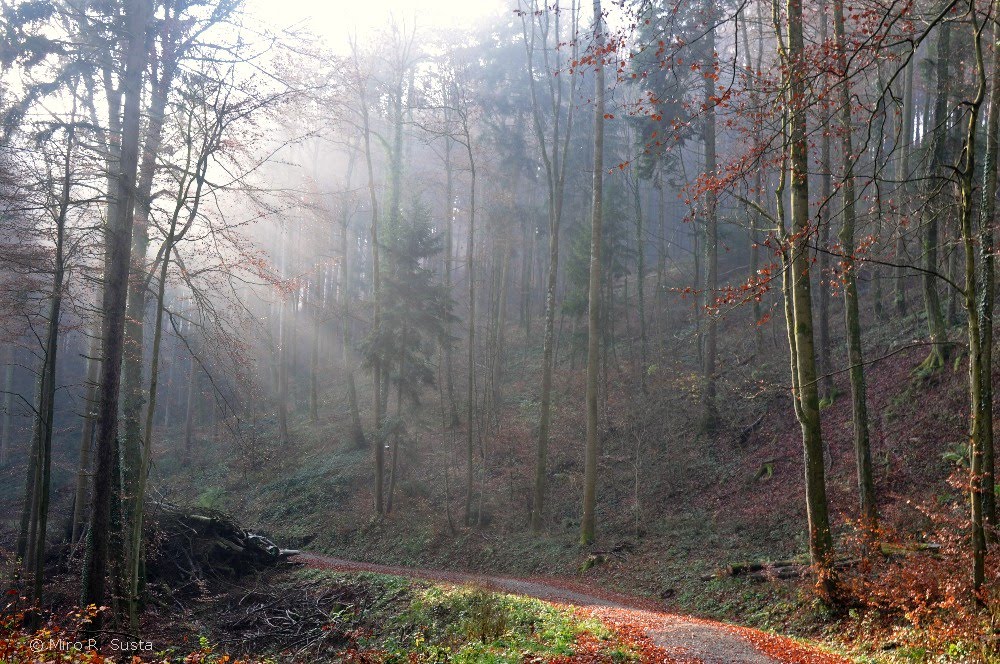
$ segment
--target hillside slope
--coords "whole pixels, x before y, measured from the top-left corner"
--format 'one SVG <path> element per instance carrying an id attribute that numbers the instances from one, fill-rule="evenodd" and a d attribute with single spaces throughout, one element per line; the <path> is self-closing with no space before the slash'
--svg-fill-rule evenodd
<path id="1" fill-rule="evenodd" d="M 287 545 L 367 562 L 520 575 L 553 575 L 578 578 L 662 602 L 671 609 L 794 633 L 844 637 L 843 622 L 813 600 L 808 577 L 757 582 L 737 577 L 704 578 L 732 563 L 801 558 L 806 553 L 801 441 L 784 382 L 785 356 L 777 330 L 767 330 L 763 357 L 732 347 L 720 375 L 724 425 L 711 437 L 699 432 L 699 380 L 695 367 L 676 358 L 696 356 L 692 329 L 653 322 L 655 360 L 645 367 L 647 394 L 638 392 L 634 321 L 609 355 L 600 464 L 597 544 L 586 550 L 577 545 L 583 458 L 583 427 L 577 395 L 582 393 L 583 375 L 564 354 L 557 376 L 549 459 L 549 496 L 543 536 L 536 538 L 527 533 L 534 460 L 534 428 L 538 410 L 533 340 L 510 329 L 500 410 L 478 424 L 471 523 L 464 526 L 465 427 L 443 427 L 437 392 L 427 394 L 427 408 L 405 413 L 394 512 L 377 519 L 372 512 L 371 450 L 349 446 L 343 388 L 334 374 L 326 384 L 325 419 L 311 426 L 300 408 L 288 448 L 264 447 L 256 464 L 225 448 L 207 449 L 181 472 L 168 458 L 161 466 L 166 496 L 228 509 Z M 868 373 L 873 452 L 884 537 L 895 552 L 954 537 L 965 508 L 963 492 L 950 479 L 963 462 L 965 372 L 962 358 L 930 378 L 913 374 L 927 348 L 892 341 L 919 335 L 921 320 L 913 318 L 887 325 L 870 340 Z M 855 555 L 856 482 L 846 373 L 835 374 L 836 398 L 823 411 L 830 503 L 839 548 L 845 557 Z M 876 626 L 880 641 L 898 645 L 894 630 L 912 628 L 905 598 L 853 633 L 867 647 Z M 853 592 L 899 566 L 894 556 L 848 580 Z M 736 340 L 749 327 L 740 314 L 723 321 Z M 957 552 L 948 559 L 951 571 L 962 566 Z"/>

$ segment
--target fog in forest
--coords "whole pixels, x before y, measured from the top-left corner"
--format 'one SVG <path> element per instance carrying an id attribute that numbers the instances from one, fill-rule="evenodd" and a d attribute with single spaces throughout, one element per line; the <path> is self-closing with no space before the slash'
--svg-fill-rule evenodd
<path id="1" fill-rule="evenodd" d="M 1000 662 L 1000 590 L 993 402 L 998 156 L 1000 152 L 1000 0 L 812 1 L 534 0 L 321 2 L 298 0 L 3 0 L 0 4 L 0 662 Z"/>

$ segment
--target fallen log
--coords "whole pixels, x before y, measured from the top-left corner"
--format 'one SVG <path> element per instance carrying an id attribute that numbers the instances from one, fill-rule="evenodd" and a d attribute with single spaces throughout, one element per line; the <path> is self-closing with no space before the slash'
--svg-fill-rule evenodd
<path id="1" fill-rule="evenodd" d="M 699 577 L 702 582 L 720 578 L 743 576 L 759 580 L 794 578 L 805 574 L 811 566 L 809 562 L 801 558 L 788 560 L 736 563 Z M 884 557 L 903 556 L 921 552 L 935 554 L 941 549 L 940 544 L 919 542 L 904 544 L 880 543 L 879 550 Z M 834 569 L 843 570 L 858 564 L 862 559 L 855 557 L 842 557 L 835 560 L 832 565 Z"/>
<path id="2" fill-rule="evenodd" d="M 789 578 L 799 575 L 810 567 L 805 563 L 795 559 L 774 561 L 737 563 L 700 577 L 703 582 L 718 578 L 742 576 L 750 576 L 761 579 L 774 578 Z"/>
<path id="3" fill-rule="evenodd" d="M 908 555 L 920 552 L 930 552 L 935 553 L 940 551 L 941 545 L 936 543 L 928 542 L 913 542 L 900 544 L 884 542 L 879 545 L 881 553 L 887 557 Z"/>

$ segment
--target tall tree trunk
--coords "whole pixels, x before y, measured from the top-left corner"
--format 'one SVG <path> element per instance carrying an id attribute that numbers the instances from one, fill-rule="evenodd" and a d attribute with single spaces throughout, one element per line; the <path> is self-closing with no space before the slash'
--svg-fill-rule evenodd
<path id="1" fill-rule="evenodd" d="M 279 445 L 286 446 L 290 443 L 288 420 L 289 380 L 288 370 L 289 358 L 289 347 L 293 345 L 289 328 L 288 301 L 293 295 L 280 294 L 281 299 L 279 303 L 278 324 L 277 364 L 278 379 L 277 410 Z M 288 248 L 289 240 L 286 236 L 287 230 L 283 227 L 280 241 L 281 269 L 282 279 L 288 279 Z"/>
<path id="2" fill-rule="evenodd" d="M 710 186 L 705 193 L 705 301 L 707 318 L 704 345 L 702 416 L 702 427 L 705 432 L 713 432 L 718 424 L 717 390 L 716 383 L 718 335 L 718 315 L 712 311 L 718 287 L 718 223 L 717 194 Z M 712 178 L 717 170 L 716 143 L 716 66 L 715 7 L 714 0 L 707 0 L 704 6 L 707 25 L 704 41 L 706 56 L 702 66 L 704 119 L 703 136 L 705 155 L 705 173 Z"/>
<path id="3" fill-rule="evenodd" d="M 163 63 L 165 69 L 155 83 L 149 106 L 147 131 L 138 175 L 132 233 L 130 278 L 126 306 L 124 354 L 121 383 L 121 401 L 123 468 L 123 515 L 126 526 L 133 531 L 141 520 L 141 493 L 137 487 L 143 463 L 142 451 L 141 411 L 146 399 L 142 383 L 145 340 L 144 336 L 149 274 L 146 262 L 149 239 L 149 225 L 152 188 L 159 155 L 167 100 L 172 85 L 175 66 L 168 52 Z M 132 546 L 132 538 L 127 538 L 125 552 L 128 569 L 138 569 L 140 551 Z M 127 599 L 132 635 L 138 635 L 137 598 L 130 595 Z"/>
<path id="4" fill-rule="evenodd" d="M 323 311 L 322 290 L 323 274 L 320 267 L 316 268 L 316 278 L 310 291 L 310 301 L 314 315 L 314 328 L 311 343 L 309 374 L 309 413 L 310 423 L 315 426 L 319 420 L 319 413 L 318 378 L 320 358 L 320 339 L 323 328 L 321 320 Z"/>
<path id="5" fill-rule="evenodd" d="M 100 332 L 101 326 L 97 324 L 90 342 L 87 359 L 86 395 L 84 401 L 83 425 L 81 429 L 80 446 L 75 492 L 71 542 L 75 543 L 79 541 L 86 521 L 85 508 L 87 501 L 94 429 L 96 413 L 97 385 L 100 369 L 99 355 L 101 342 Z"/>
<path id="6" fill-rule="evenodd" d="M 562 78 L 549 81 L 549 98 L 552 116 L 552 138 L 546 141 L 534 69 L 535 42 L 536 34 L 534 17 L 544 17 L 537 10 L 537 3 L 533 1 L 531 13 L 521 15 L 527 60 L 527 70 L 531 95 L 533 124 L 545 172 L 548 197 L 548 223 L 549 246 L 545 296 L 545 308 L 543 328 L 542 370 L 538 435 L 536 442 L 536 458 L 533 497 L 530 524 L 532 532 L 536 534 L 541 532 L 545 498 L 548 449 L 551 419 L 551 402 L 554 365 L 556 298 L 559 258 L 559 238 L 563 207 L 566 176 L 567 153 L 573 126 L 573 104 L 566 110 L 566 129 L 560 130 L 564 89 Z M 556 11 L 553 19 L 555 40 L 558 44 L 561 35 L 560 12 Z M 549 45 L 547 23 L 542 31 L 546 68 L 549 64 L 547 57 Z M 575 1 L 571 10 L 572 23 L 570 32 L 575 32 L 577 12 Z M 526 325 L 526 331 L 530 326 L 530 304 Z M 528 20 L 532 21 L 530 34 L 527 28 Z M 575 84 L 571 84 L 570 95 L 575 89 Z"/>
<path id="7" fill-rule="evenodd" d="M 929 201 L 924 206 L 925 212 L 923 246 L 923 270 L 922 281 L 925 307 L 931 348 L 928 356 L 920 366 L 920 370 L 925 373 L 937 371 L 943 367 L 947 358 L 946 344 L 947 338 L 945 324 L 936 283 L 938 269 L 939 229 L 938 215 L 930 207 Z M 938 50 L 936 61 L 936 89 L 932 125 L 932 153 L 926 187 L 928 196 L 932 193 L 936 182 L 940 182 L 943 177 L 942 171 L 947 165 L 947 121 L 950 90 L 949 62 L 950 54 L 950 25 L 947 21 L 940 24 Z"/>
<path id="8" fill-rule="evenodd" d="M 342 329 L 341 362 L 346 371 L 347 377 L 348 399 L 351 421 L 351 439 L 356 448 L 363 448 L 367 445 L 360 417 L 353 361 L 351 357 L 351 319 L 350 312 L 351 248 L 348 241 L 350 220 L 349 212 L 345 201 L 341 221 L 341 266 L 339 275 L 341 306 L 343 318 Z M 348 171 L 347 184 L 349 188 L 354 164 L 353 152 Z"/>
<path id="9" fill-rule="evenodd" d="M 452 137 L 446 137 L 445 156 L 446 188 L 444 266 L 444 280 L 446 291 L 450 294 L 452 290 L 452 275 L 454 260 L 454 213 L 455 207 L 454 194 L 453 171 L 451 153 L 453 145 Z M 441 344 L 445 359 L 445 378 L 450 417 L 450 427 L 457 427 L 460 423 L 454 388 L 453 365 L 453 351 L 451 343 L 447 342 Z M 446 324 L 445 331 L 450 337 L 451 325 L 450 319 Z"/>
<path id="10" fill-rule="evenodd" d="M 965 260 L 964 289 L 964 304 L 967 315 L 969 360 L 970 431 L 969 435 L 970 467 L 971 538 L 973 561 L 972 577 L 974 590 L 977 594 L 977 601 L 984 601 L 978 594 L 985 581 L 986 533 L 985 506 L 986 471 L 984 457 L 985 425 L 992 420 L 983 414 L 993 405 L 984 402 L 984 387 L 990 380 L 991 367 L 984 362 L 984 341 L 980 324 L 979 281 L 976 268 L 976 244 L 980 237 L 973 229 L 975 163 L 977 134 L 980 108 L 985 98 L 987 84 L 981 37 L 984 26 L 980 26 L 970 1 L 970 9 L 978 86 L 975 98 L 968 103 L 969 111 L 962 160 L 958 169 L 960 190 L 960 231 Z"/>
<path id="11" fill-rule="evenodd" d="M 395 487 L 396 487 L 398 476 L 398 459 L 400 443 L 400 429 L 402 425 L 403 395 L 402 384 L 402 377 L 397 386 L 397 402 L 396 421 L 393 425 L 393 441 L 390 465 L 390 479 L 385 509 L 386 514 L 390 514 L 393 509 Z M 403 358 L 402 356 L 399 361 L 399 374 L 401 378 L 404 374 Z"/>
<path id="12" fill-rule="evenodd" d="M 141 572 L 144 567 L 143 554 L 143 543 L 144 501 L 149 474 L 152 466 L 152 433 L 158 393 L 160 347 L 161 347 L 166 284 L 166 280 L 176 225 L 176 216 L 171 225 L 161 264 L 154 313 L 154 332 L 152 342 L 152 353 L 150 371 L 149 395 L 144 424 L 142 453 L 136 490 L 136 506 L 131 525 L 129 548 L 133 553 L 129 569 L 129 623 L 132 634 L 138 634 L 139 626 L 139 602 L 140 586 L 144 581 Z"/>
<path id="13" fill-rule="evenodd" d="M 915 64 L 912 62 L 907 64 L 904 79 L 900 143 L 899 149 L 900 154 L 896 179 L 901 190 L 901 215 L 907 218 L 909 214 L 908 198 L 910 175 L 910 159 L 914 130 L 913 78 Z M 899 224 L 897 229 L 896 248 L 896 260 L 897 264 L 894 302 L 897 315 L 901 318 L 907 314 L 905 256 L 907 251 L 904 225 Z"/>
<path id="14" fill-rule="evenodd" d="M 658 223 L 656 279 L 656 286 L 655 301 L 661 308 L 665 298 L 666 292 L 665 279 L 667 255 L 666 238 L 666 225 L 663 174 L 657 172 L 655 185 L 657 193 L 657 219 Z"/>
<path id="15" fill-rule="evenodd" d="M 14 343 L 7 343 L 5 347 L 4 355 L 3 404 L 3 411 L 0 415 L 0 468 L 7 463 L 8 450 L 10 446 L 13 396 Z"/>
<path id="16" fill-rule="evenodd" d="M 34 573 L 32 599 L 34 604 L 39 605 L 42 599 L 48 516 L 50 498 L 54 409 L 56 390 L 56 374 L 60 319 L 65 274 L 64 245 L 67 216 L 71 201 L 72 169 L 76 116 L 75 96 L 67 135 L 55 232 L 53 277 L 43 354 L 43 361 L 39 384 L 38 403 L 34 435 L 38 452 L 35 477 L 35 496 L 32 503 L 37 506 L 33 518 L 37 522 L 33 529 L 36 539 L 30 549 L 35 554 L 31 564 Z M 41 617 L 34 615 L 34 621 Z"/>
<path id="17" fill-rule="evenodd" d="M 764 54 L 763 23 L 763 10 L 760 2 L 758 3 L 756 17 L 758 26 L 756 60 L 752 60 L 749 39 L 749 29 L 745 16 L 743 22 L 743 40 L 745 64 L 746 69 L 751 72 L 761 71 Z M 749 210 L 750 257 L 749 280 L 758 280 L 760 266 L 759 227 L 762 217 L 757 210 Z M 755 354 L 761 357 L 763 353 L 763 330 L 762 321 L 764 316 L 762 302 L 762 297 L 754 297 L 752 303 Z M 760 162 L 754 170 L 754 189 L 759 203 L 763 208 L 764 184 L 764 164 Z M 757 108 L 760 98 L 756 76 L 751 76 L 749 80 L 751 105 Z M 755 133 L 761 134 L 761 123 L 758 119 L 754 125 Z M 761 149 L 760 139 L 754 147 Z"/>
<path id="18" fill-rule="evenodd" d="M 984 519 L 989 532 L 994 532 L 997 525 L 997 506 L 995 490 L 995 459 L 993 425 L 993 393 L 992 389 L 993 323 L 995 295 L 995 246 L 996 202 L 998 178 L 998 154 L 1000 150 L 1000 21 L 996 13 L 1000 8 L 1000 0 L 994 0 L 994 15 L 990 25 L 993 43 L 992 60 L 992 76 L 990 86 L 982 196 L 980 211 L 979 227 L 981 272 L 979 285 L 980 293 L 979 308 L 983 378 L 981 443 L 983 459 L 983 505 Z"/>
<path id="19" fill-rule="evenodd" d="M 595 47 L 596 54 L 593 173 L 592 194 L 592 217 L 588 306 L 588 343 L 586 401 L 586 440 L 583 512 L 580 541 L 583 546 L 591 545 L 595 538 L 595 520 L 597 471 L 599 439 L 598 400 L 598 378 L 599 368 L 601 273 L 603 174 L 604 127 L 605 104 L 604 49 L 605 37 L 601 0 L 593 0 Z"/>
<path id="20" fill-rule="evenodd" d="M 96 443 L 96 463 L 90 534 L 83 578 L 82 605 L 104 603 L 108 560 L 115 442 L 118 431 L 119 390 L 121 379 L 121 364 L 124 348 L 124 330 L 130 262 L 132 226 L 139 153 L 140 110 L 143 76 L 146 64 L 146 27 L 152 12 L 150 0 L 129 0 L 124 4 L 125 20 L 122 87 L 124 92 L 121 151 L 115 195 L 117 202 L 115 218 L 109 220 L 106 235 L 107 266 L 102 308 L 105 316 Z M 100 625 L 99 615 L 87 630 L 96 631 Z"/>
<path id="21" fill-rule="evenodd" d="M 647 392 L 646 377 L 646 371 L 648 364 L 648 344 L 645 307 L 645 237 L 644 220 L 641 202 L 640 181 L 637 176 L 634 185 L 634 204 L 636 216 L 636 243 L 637 303 L 640 340 L 640 355 L 639 378 L 640 386 L 643 393 Z"/>
<path id="22" fill-rule="evenodd" d="M 788 243 L 785 276 L 787 285 L 786 312 L 794 375 L 793 383 L 796 414 L 802 430 L 810 557 L 819 574 L 824 591 L 828 594 L 832 589 L 832 541 L 827 504 L 814 339 L 809 250 L 810 222 L 808 176 L 808 148 L 805 107 L 806 89 L 805 52 L 803 30 L 803 11 L 801 0 L 787 0 L 787 47 L 780 45 L 787 86 L 788 166 L 790 171 L 790 191 L 791 237 L 785 237 Z M 775 23 L 781 40 L 777 6 L 775 2 Z"/>
<path id="23" fill-rule="evenodd" d="M 853 127 L 851 90 L 848 66 L 843 0 L 833 0 L 837 61 L 838 70 L 842 78 L 839 82 L 840 98 L 841 151 L 844 164 L 843 185 L 843 224 L 839 237 L 844 257 L 844 294 L 849 370 L 851 384 L 854 437 L 862 526 L 871 534 L 876 529 L 878 520 L 871 456 L 865 375 L 856 277 L 857 265 L 855 258 L 856 189 L 854 172 L 855 160 L 852 136 Z"/>
<path id="24" fill-rule="evenodd" d="M 186 402 L 186 408 L 184 434 L 184 447 L 183 454 L 186 461 L 191 460 L 194 431 L 195 415 L 197 406 L 198 382 L 198 370 L 195 356 L 192 351 L 190 355 L 188 377 L 188 388 Z"/>
<path id="25" fill-rule="evenodd" d="M 829 247 L 833 212 L 833 196 L 832 181 L 833 165 L 831 155 L 831 113 L 826 109 L 821 109 L 823 128 L 820 145 L 822 170 L 820 177 L 820 211 L 818 219 L 819 240 L 816 255 L 818 294 L 818 366 L 821 378 L 820 389 L 820 401 L 833 401 L 834 395 L 831 350 L 830 301 L 830 289 L 826 282 L 830 273 Z M 828 19 L 825 6 L 822 11 L 820 41 L 825 44 L 828 38 Z"/>
<path id="26" fill-rule="evenodd" d="M 38 437 L 33 433 L 31 440 L 30 451 L 26 473 L 26 478 L 24 496 L 19 524 L 18 536 L 16 542 L 16 555 L 21 560 L 25 570 L 29 570 L 34 558 L 32 549 L 35 539 L 31 530 L 37 524 L 36 517 L 37 476 L 39 472 L 40 452 L 38 445 Z"/>
<path id="27" fill-rule="evenodd" d="M 370 234 L 370 242 L 372 254 L 373 319 L 372 327 L 373 333 L 377 334 L 381 324 L 381 271 L 379 257 L 378 203 L 375 185 L 368 103 L 365 89 L 366 81 L 361 81 L 360 103 L 362 112 L 364 152 L 366 161 L 367 179 L 371 211 Z M 376 359 L 372 368 L 373 376 L 374 452 L 375 459 L 374 478 L 374 492 L 375 510 L 377 514 L 383 514 L 384 444 L 380 433 L 383 419 L 382 398 L 382 368 Z"/>
<path id="28" fill-rule="evenodd" d="M 177 243 L 191 227 L 197 218 L 211 150 L 209 146 L 216 145 L 221 138 L 222 124 L 216 124 L 204 138 L 204 149 L 197 157 L 194 174 L 189 174 L 192 164 L 194 136 L 188 136 L 186 162 L 179 182 L 169 226 L 160 254 L 153 324 L 152 350 L 147 404 L 141 440 L 141 448 L 138 453 L 139 465 L 135 470 L 133 506 L 130 520 L 125 521 L 129 529 L 126 549 L 128 553 L 128 594 L 127 598 L 129 625 L 132 635 L 139 635 L 140 588 L 143 581 L 143 542 L 144 502 L 149 473 L 152 465 L 152 431 L 156 407 L 159 381 L 159 361 L 167 280 L 171 258 Z M 180 226 L 180 214 L 189 206 L 186 221 Z M 188 131 L 190 131 L 193 113 L 189 113 Z M 191 191 L 192 182 L 196 187 Z M 192 354 L 192 371 L 194 358 Z"/>
<path id="29" fill-rule="evenodd" d="M 466 260 L 467 272 L 469 281 L 468 294 L 469 299 L 467 375 L 467 404 L 466 423 L 467 427 L 466 446 L 466 489 L 464 519 L 466 526 L 473 524 L 472 508 L 474 473 L 473 461 L 476 400 L 475 355 L 475 296 L 476 298 L 474 259 L 475 232 L 476 178 L 476 169 L 472 150 L 471 137 L 467 130 L 465 134 L 467 152 L 470 168 L 470 212 L 469 233 Z"/>

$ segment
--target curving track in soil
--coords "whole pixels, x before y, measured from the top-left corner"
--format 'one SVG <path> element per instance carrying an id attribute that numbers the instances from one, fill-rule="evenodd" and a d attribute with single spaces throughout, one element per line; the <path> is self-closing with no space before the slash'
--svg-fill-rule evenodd
<path id="1" fill-rule="evenodd" d="M 611 627 L 625 633 L 643 635 L 653 646 L 645 651 L 650 662 L 694 664 L 843 664 L 850 661 L 841 657 L 806 647 L 788 638 L 769 634 L 758 630 L 664 612 L 653 602 L 628 597 L 592 588 L 570 581 L 550 579 L 522 579 L 448 571 L 397 567 L 358 562 L 310 553 L 301 553 L 295 559 L 310 567 L 345 572 L 373 572 L 449 583 L 470 584 L 504 592 L 532 597 L 554 603 L 578 607 L 598 617 Z"/>

